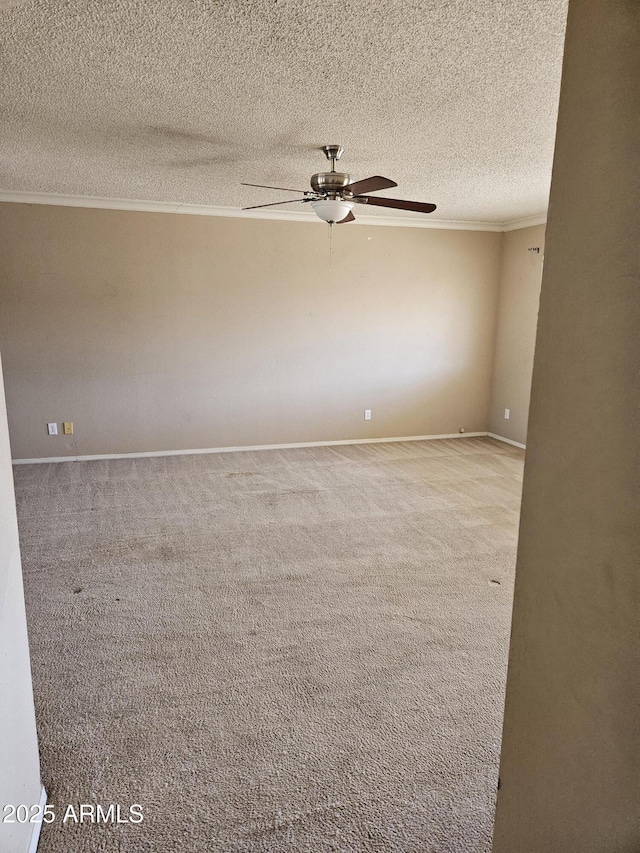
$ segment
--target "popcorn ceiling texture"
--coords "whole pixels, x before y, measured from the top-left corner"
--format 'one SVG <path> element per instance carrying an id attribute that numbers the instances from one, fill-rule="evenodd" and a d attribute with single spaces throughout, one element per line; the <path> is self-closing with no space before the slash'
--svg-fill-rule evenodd
<path id="1" fill-rule="evenodd" d="M 356 179 L 379 173 L 397 180 L 399 188 L 382 194 L 438 203 L 437 219 L 506 221 L 546 211 L 552 159 L 565 17 L 565 0 L 457 0 L 349 2 L 297 0 L 154 0 L 89 0 L 4 2 L 0 6 L 0 105 L 3 116 L 0 144 L 0 190 L 58 193 L 239 207 L 286 199 L 286 194 L 242 187 L 240 181 L 307 189 L 311 174 L 326 167 L 320 145 L 336 141 L 347 148 L 341 166 Z M 366 209 L 367 215 L 404 216 L 401 212 Z"/>

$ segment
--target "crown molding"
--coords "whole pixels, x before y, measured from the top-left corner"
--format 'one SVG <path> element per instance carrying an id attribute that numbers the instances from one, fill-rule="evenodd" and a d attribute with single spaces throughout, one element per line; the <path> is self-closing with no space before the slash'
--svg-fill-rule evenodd
<path id="1" fill-rule="evenodd" d="M 245 210 L 230 207 L 172 202 L 164 202 L 85 196 L 0 190 L 0 202 L 117 210 L 242 218 L 281 221 L 320 222 L 315 213 L 303 211 Z M 490 222 L 467 220 L 443 220 L 412 217 L 400 217 L 359 214 L 354 224 L 384 226 L 500 232 L 546 223 L 546 214 L 506 222 Z"/>
<path id="2" fill-rule="evenodd" d="M 544 224 L 546 224 L 547 218 L 547 213 L 542 213 L 537 215 L 522 218 L 508 221 L 504 223 L 501 230 L 506 232 Z"/>

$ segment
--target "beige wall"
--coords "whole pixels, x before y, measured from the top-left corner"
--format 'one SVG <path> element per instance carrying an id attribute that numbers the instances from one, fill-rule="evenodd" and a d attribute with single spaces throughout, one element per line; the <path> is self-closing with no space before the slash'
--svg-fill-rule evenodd
<path id="1" fill-rule="evenodd" d="M 640 409 L 640 193 L 640 7 L 637 0 L 570 0 L 534 370 L 517 569 L 494 851 L 502 853 L 637 853 L 640 849 L 640 446 L 637 420 Z"/>
<path id="2" fill-rule="evenodd" d="M 1 366 L 0 367 L 0 810 L 7 804 L 37 804 L 40 800 L 40 775 L 24 605 L 22 577 L 12 473 Z M 33 825 L 0 822 L 0 850 L 15 853 L 27 853 Z"/>
<path id="3" fill-rule="evenodd" d="M 489 432 L 526 445 L 529 405 L 543 261 L 545 226 L 540 225 L 504 233 L 498 304 L 498 319 L 495 345 Z M 504 419 L 505 408 L 510 410 L 510 419 Z M 528 250 L 539 247 L 539 253 Z"/>
<path id="4" fill-rule="evenodd" d="M 487 430 L 501 233 L 353 225 L 332 229 L 321 224 L 5 204 L 0 205 L 0 343 L 3 352 L 13 457 L 26 458 L 451 433 Z M 47 437 L 46 422 L 74 421 L 74 437 Z M 362 418 L 365 407 L 374 411 L 371 423 Z"/>

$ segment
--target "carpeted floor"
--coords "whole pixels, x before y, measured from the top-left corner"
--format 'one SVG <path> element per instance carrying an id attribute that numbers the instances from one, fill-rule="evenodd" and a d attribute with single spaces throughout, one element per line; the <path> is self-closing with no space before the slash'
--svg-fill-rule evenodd
<path id="1" fill-rule="evenodd" d="M 57 818 L 42 831 L 39 853 L 199 853 L 363 851 L 485 853 L 489 850 L 498 761 L 523 458 L 522 451 L 490 439 L 466 439 L 19 466 L 15 470 L 43 779 Z M 62 822 L 68 804 L 120 804 L 122 819 L 133 802 L 143 807 L 143 823 L 101 824 Z"/>

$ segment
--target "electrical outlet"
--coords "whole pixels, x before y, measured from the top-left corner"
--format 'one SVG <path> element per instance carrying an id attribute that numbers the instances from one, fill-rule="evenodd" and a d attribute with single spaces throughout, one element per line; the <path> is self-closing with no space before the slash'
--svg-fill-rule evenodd
<path id="1" fill-rule="evenodd" d="M 48 435 L 52 436 L 58 434 L 57 423 L 53 422 L 51 422 L 47 424 L 47 429 Z"/>
<path id="2" fill-rule="evenodd" d="M 64 435 L 73 435 L 73 422 L 63 422 L 63 431 Z"/>
<path id="3" fill-rule="evenodd" d="M 504 413 L 504 419 L 509 420 L 510 418 L 510 410 L 509 408 L 505 408 Z"/>
<path id="4" fill-rule="evenodd" d="M 364 409 L 364 419 L 368 421 L 369 420 L 371 420 L 372 414 L 372 410 L 368 409 Z"/>

